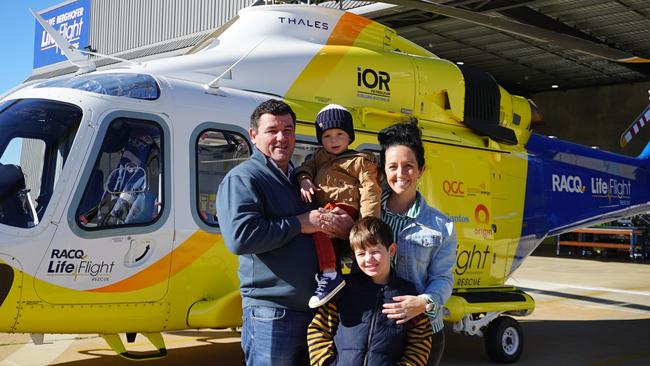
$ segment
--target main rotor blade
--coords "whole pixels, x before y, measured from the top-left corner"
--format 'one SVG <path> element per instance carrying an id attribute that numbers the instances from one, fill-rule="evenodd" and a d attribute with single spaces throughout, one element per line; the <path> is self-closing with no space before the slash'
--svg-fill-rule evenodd
<path id="1" fill-rule="evenodd" d="M 505 19 L 431 2 L 424 0 L 381 0 L 381 2 L 397 5 L 430 12 L 457 19 L 527 38 L 565 49 L 571 49 L 594 56 L 622 63 L 649 63 L 650 59 L 641 58 L 629 53 L 606 45 L 528 25 L 511 21 Z"/>

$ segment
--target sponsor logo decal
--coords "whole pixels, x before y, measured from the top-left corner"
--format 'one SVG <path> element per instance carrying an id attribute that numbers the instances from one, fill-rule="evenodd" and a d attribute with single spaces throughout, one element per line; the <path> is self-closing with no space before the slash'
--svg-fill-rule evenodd
<path id="1" fill-rule="evenodd" d="M 470 249 L 460 250 L 460 246 L 457 247 L 457 252 L 456 265 L 454 271 L 456 276 L 460 276 L 474 274 L 474 276 L 479 275 L 479 277 L 473 277 L 457 278 L 456 281 L 455 286 L 465 287 L 470 286 L 481 286 L 481 280 L 480 276 L 484 271 L 488 262 L 488 258 L 492 255 L 492 261 L 495 261 L 495 254 L 488 244 L 483 250 L 475 244 Z"/>
<path id="2" fill-rule="evenodd" d="M 494 233 L 492 229 L 488 228 L 475 228 L 474 230 L 474 234 L 478 236 L 484 238 L 482 239 L 492 238 Z"/>
<path id="3" fill-rule="evenodd" d="M 479 224 L 479 227 L 474 228 L 473 232 L 477 237 L 481 237 L 484 239 L 493 238 L 496 228 L 493 224 L 492 227 L 488 227 L 490 220 L 490 213 L 487 207 L 482 204 L 478 204 L 475 209 L 474 216 L 476 223 Z"/>
<path id="4" fill-rule="evenodd" d="M 552 174 L 552 192 L 558 192 L 579 193 L 581 194 L 585 192 L 586 188 L 583 184 L 581 178 L 578 176 L 572 176 Z"/>
<path id="5" fill-rule="evenodd" d="M 364 88 L 361 90 L 357 90 L 357 97 L 387 102 L 390 100 L 390 74 L 384 71 L 367 68 L 357 67 L 357 88 Z"/>
<path id="6" fill-rule="evenodd" d="M 484 205 L 480 204 L 476 206 L 475 211 L 475 218 L 476 222 L 481 224 L 485 224 L 489 223 L 490 215 L 488 208 Z"/>
<path id="7" fill-rule="evenodd" d="M 587 187 L 592 198 L 608 199 L 610 204 L 617 204 L 611 200 L 619 199 L 618 205 L 630 205 L 631 194 L 631 180 L 613 178 L 593 177 L 589 178 L 589 186 L 583 184 L 583 179 L 579 176 L 556 174 L 551 175 L 552 192 L 573 193 L 582 194 L 587 192 Z"/>
<path id="8" fill-rule="evenodd" d="M 112 272 L 115 263 L 113 261 L 109 262 L 89 260 L 83 250 L 79 249 L 52 249 L 47 271 L 47 276 L 73 276 L 75 280 L 80 276 L 90 276 L 93 281 L 108 281 Z"/>
<path id="9" fill-rule="evenodd" d="M 460 215 L 445 214 L 452 222 L 457 223 L 469 223 L 470 221 L 469 217 Z"/>
<path id="10" fill-rule="evenodd" d="M 607 197 L 630 198 L 631 194 L 631 183 L 629 180 L 625 180 L 609 179 L 609 180 L 598 177 L 593 177 L 595 178 L 591 178 L 591 192 L 594 197 Z"/>
<path id="11" fill-rule="evenodd" d="M 483 195 L 488 196 L 490 195 L 490 191 L 488 191 L 485 183 L 482 183 L 475 187 L 469 187 L 466 189 L 467 193 L 467 196 L 472 196 Z"/>
<path id="12" fill-rule="evenodd" d="M 278 17 L 281 24 L 294 25 L 307 27 L 316 29 L 327 30 L 329 29 L 329 23 L 317 20 L 297 18 L 293 17 Z"/>
<path id="13" fill-rule="evenodd" d="M 475 207 L 474 214 L 474 219 L 478 225 L 472 230 L 475 236 L 474 240 L 479 240 L 470 248 L 462 249 L 459 243 L 457 247 L 456 264 L 454 270 L 456 276 L 455 283 L 455 287 L 470 287 L 481 286 L 482 275 L 488 267 L 496 262 L 496 254 L 488 242 L 481 241 L 481 239 L 493 239 L 496 229 L 495 225 L 490 226 L 490 213 L 488 207 L 483 204 L 479 204 Z"/>
<path id="14" fill-rule="evenodd" d="M 462 197 L 466 196 L 463 188 L 464 182 L 462 181 L 452 181 L 446 180 L 444 181 L 443 182 L 443 191 L 449 196 Z"/>
<path id="15" fill-rule="evenodd" d="M 444 193 L 448 196 L 453 197 L 466 197 L 482 195 L 489 196 L 491 192 L 487 188 L 485 183 L 482 183 L 476 186 L 468 186 L 464 181 L 460 180 L 445 180 L 442 184 L 442 188 Z"/>

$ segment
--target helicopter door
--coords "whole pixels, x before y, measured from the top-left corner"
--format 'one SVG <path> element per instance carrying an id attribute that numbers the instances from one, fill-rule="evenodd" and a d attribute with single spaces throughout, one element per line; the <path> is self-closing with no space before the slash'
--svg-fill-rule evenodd
<path id="1" fill-rule="evenodd" d="M 485 285 L 497 285 L 503 283 L 507 276 L 521 238 L 522 228 L 522 218 L 524 209 L 526 182 L 526 176 L 521 174 L 526 171 L 526 159 L 522 159 L 514 154 L 505 154 L 494 152 L 491 156 L 490 167 L 491 195 L 492 207 L 488 224 L 495 238 L 491 255 L 491 265 L 489 282 Z"/>
<path id="2" fill-rule="evenodd" d="M 22 265 L 17 261 L 15 257 L 2 254 L 0 254 L 0 308 L 6 302 L 6 306 L 0 317 L 0 329 L 7 329 L 12 330 L 16 327 L 20 308 L 15 306 L 10 305 L 18 302 L 22 295 L 23 277 Z"/>
<path id="3" fill-rule="evenodd" d="M 171 210 L 170 175 L 170 134 L 168 125 L 160 116 L 126 113 L 111 113 L 102 123 L 95 142 L 68 209 L 68 225 L 60 226 L 38 270 L 39 278 L 47 279 L 36 283 L 36 291 L 42 299 L 52 303 L 102 303 L 147 302 L 160 300 L 167 292 L 174 228 Z"/>

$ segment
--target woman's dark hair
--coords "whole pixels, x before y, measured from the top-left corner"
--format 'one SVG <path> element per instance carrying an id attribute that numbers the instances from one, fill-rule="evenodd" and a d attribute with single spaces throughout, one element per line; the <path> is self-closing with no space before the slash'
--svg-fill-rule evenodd
<path id="1" fill-rule="evenodd" d="M 415 154 L 419 169 L 424 168 L 425 164 L 424 148 L 421 138 L 421 131 L 417 125 L 417 121 L 412 121 L 410 122 L 395 124 L 381 130 L 378 135 L 378 140 L 381 147 L 380 156 L 380 161 L 381 171 L 384 172 L 385 157 L 385 153 L 388 148 L 394 146 L 404 146 L 410 148 L 413 152 Z"/>

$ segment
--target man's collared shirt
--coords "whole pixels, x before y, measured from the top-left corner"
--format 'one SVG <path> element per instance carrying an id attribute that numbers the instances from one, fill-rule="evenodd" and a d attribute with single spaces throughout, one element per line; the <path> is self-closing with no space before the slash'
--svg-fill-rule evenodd
<path id="1" fill-rule="evenodd" d="M 289 182 L 291 182 L 290 178 L 292 173 L 294 169 L 293 163 L 290 161 L 289 162 L 287 171 L 286 175 L 284 172 L 277 164 L 274 160 L 265 155 L 267 161 L 271 162 L 272 166 L 280 172 L 282 176 L 286 178 Z"/>

